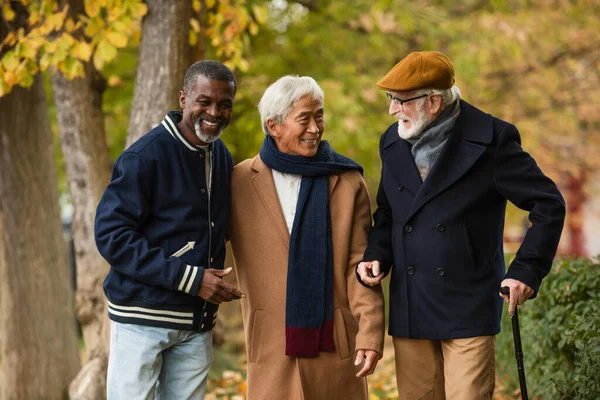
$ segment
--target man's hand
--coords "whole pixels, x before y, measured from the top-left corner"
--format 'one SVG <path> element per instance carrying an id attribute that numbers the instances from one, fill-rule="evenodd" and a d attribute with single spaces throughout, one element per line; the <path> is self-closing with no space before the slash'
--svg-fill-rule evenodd
<path id="1" fill-rule="evenodd" d="M 364 261 L 359 264 L 357 269 L 361 279 L 364 283 L 370 286 L 374 286 L 380 283 L 384 276 L 384 275 L 380 270 L 380 261 Z"/>
<path id="2" fill-rule="evenodd" d="M 499 294 L 505 301 L 509 303 L 509 313 L 511 317 L 514 315 L 515 308 L 517 305 L 521 305 L 534 294 L 534 290 L 524 283 L 513 279 L 504 279 L 501 283 L 500 287 L 509 287 L 510 291 L 509 295 Z"/>
<path id="3" fill-rule="evenodd" d="M 361 349 L 356 351 L 355 365 L 357 366 L 364 362 L 363 368 L 356 374 L 356 377 L 365 377 L 373 373 L 378 362 L 381 357 L 378 353 L 372 350 L 365 350 Z"/>
<path id="4" fill-rule="evenodd" d="M 243 293 L 235 287 L 220 279 L 231 272 L 233 268 L 228 268 L 224 270 L 209 268 L 204 270 L 203 277 L 199 291 L 198 296 L 214 304 L 219 304 L 223 302 L 227 302 L 245 297 Z"/>

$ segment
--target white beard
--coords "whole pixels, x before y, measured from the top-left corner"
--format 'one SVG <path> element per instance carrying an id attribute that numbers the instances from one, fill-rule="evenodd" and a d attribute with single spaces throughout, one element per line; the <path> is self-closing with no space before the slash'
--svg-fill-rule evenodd
<path id="1" fill-rule="evenodd" d="M 398 129 L 398 133 L 400 137 L 405 140 L 417 137 L 422 133 L 423 129 L 431 123 L 430 119 L 425 117 L 424 104 L 417 105 L 417 110 L 419 117 L 417 121 L 412 120 L 408 118 L 401 112 L 399 112 L 393 115 L 399 120 Z M 411 121 L 411 126 L 407 130 L 403 125 L 401 121 L 405 119 Z"/>
<path id="2" fill-rule="evenodd" d="M 217 135 L 213 136 L 214 135 L 207 135 L 202 133 L 201 128 L 201 123 L 200 119 L 201 118 L 197 119 L 194 126 L 195 126 L 195 133 L 199 140 L 207 144 L 213 143 L 214 142 L 219 139 L 222 134 L 225 127 L 222 127 Z"/>

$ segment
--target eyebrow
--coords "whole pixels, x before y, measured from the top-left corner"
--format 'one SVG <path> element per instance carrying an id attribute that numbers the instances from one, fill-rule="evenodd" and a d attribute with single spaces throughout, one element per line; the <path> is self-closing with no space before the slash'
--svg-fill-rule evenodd
<path id="1" fill-rule="evenodd" d="M 302 111 L 295 117 L 297 118 L 311 115 L 313 114 L 312 111 Z M 323 113 L 325 109 L 321 108 L 318 110 L 317 110 L 316 114 Z"/>

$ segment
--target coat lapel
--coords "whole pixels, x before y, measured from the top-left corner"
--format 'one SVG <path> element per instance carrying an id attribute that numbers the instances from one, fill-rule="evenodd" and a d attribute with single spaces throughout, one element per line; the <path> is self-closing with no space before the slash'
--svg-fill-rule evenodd
<path id="1" fill-rule="evenodd" d="M 382 144 L 382 149 L 383 165 L 389 165 L 389 170 L 399 185 L 403 185 L 413 196 L 417 194 L 422 184 L 422 181 L 412 155 L 410 145 L 406 140 L 401 140 L 397 133 L 397 123 L 390 127 Z"/>
<path id="2" fill-rule="evenodd" d="M 456 125 L 438 159 L 417 193 L 407 218 L 411 218 L 416 213 L 430 200 L 445 190 L 463 176 L 486 150 L 485 144 L 489 144 L 492 139 L 493 128 L 491 116 L 478 110 L 461 100 L 461 113 L 457 121 Z"/>
<path id="3" fill-rule="evenodd" d="M 252 168 L 256 173 L 251 179 L 256 190 L 272 222 L 286 246 L 289 246 L 290 236 L 275 186 L 271 170 L 260 158 L 258 155 L 254 161 Z"/>

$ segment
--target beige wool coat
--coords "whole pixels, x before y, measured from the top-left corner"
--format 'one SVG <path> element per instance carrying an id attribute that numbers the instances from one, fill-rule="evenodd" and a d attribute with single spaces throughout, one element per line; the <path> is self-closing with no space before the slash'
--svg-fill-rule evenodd
<path id="1" fill-rule="evenodd" d="M 329 196 L 332 228 L 333 262 L 334 341 L 336 352 L 321 352 L 317 358 L 298 358 L 285 356 L 285 316 L 289 234 L 276 190 L 271 169 L 258 156 L 238 164 L 233 170 L 232 185 L 232 209 L 230 227 L 230 237 L 239 287 L 247 295 L 241 302 L 248 359 L 247 394 L 249 400 L 336 400 L 368 400 L 366 379 L 355 377 L 361 366 L 354 366 L 355 349 L 373 350 L 382 355 L 384 330 L 384 303 L 381 288 L 366 288 L 357 281 L 355 270 L 364 252 L 371 223 L 370 203 L 366 186 L 360 174 L 356 170 L 329 177 Z"/>

